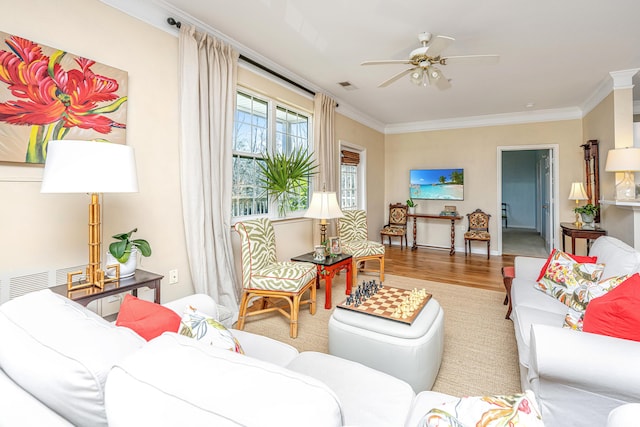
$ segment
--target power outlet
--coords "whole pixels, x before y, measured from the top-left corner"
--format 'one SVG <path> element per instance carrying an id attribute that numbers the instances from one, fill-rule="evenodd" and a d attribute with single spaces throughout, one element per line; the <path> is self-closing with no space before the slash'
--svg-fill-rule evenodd
<path id="1" fill-rule="evenodd" d="M 174 284 L 178 283 L 178 270 L 176 269 L 174 269 L 169 271 L 169 284 Z"/>

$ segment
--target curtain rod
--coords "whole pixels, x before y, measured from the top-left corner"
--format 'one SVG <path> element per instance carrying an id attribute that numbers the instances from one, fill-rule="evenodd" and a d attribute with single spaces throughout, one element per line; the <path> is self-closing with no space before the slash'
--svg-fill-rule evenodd
<path id="1" fill-rule="evenodd" d="M 275 71 L 241 54 L 240 53 L 239 58 L 240 59 L 280 79 L 314 96 L 315 96 L 315 92 L 290 79 Z M 181 22 L 176 20 L 172 17 L 168 17 L 167 21 L 171 26 L 175 25 L 178 29 L 181 28 Z"/>

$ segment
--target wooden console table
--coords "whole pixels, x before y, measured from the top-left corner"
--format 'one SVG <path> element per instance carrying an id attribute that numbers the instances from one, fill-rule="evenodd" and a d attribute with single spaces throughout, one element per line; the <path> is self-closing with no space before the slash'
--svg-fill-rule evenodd
<path id="1" fill-rule="evenodd" d="M 407 216 L 413 220 L 413 241 L 412 250 L 416 250 L 418 246 L 416 238 L 417 236 L 417 218 L 434 219 L 447 220 L 451 221 L 451 240 L 450 255 L 453 255 L 455 252 L 455 221 L 462 219 L 462 216 L 453 216 L 434 214 L 407 214 Z"/>
<path id="2" fill-rule="evenodd" d="M 154 302 L 160 304 L 161 280 L 164 276 L 137 269 L 134 275 L 127 278 L 123 278 L 118 281 L 105 283 L 103 290 L 97 287 L 90 287 L 67 291 L 67 283 L 49 288 L 54 292 L 64 296 L 81 304 L 87 306 L 91 301 L 120 293 L 131 291 L 134 296 L 137 296 L 137 289 L 144 287 L 154 289 L 155 293 Z"/>
<path id="3" fill-rule="evenodd" d="M 573 223 L 562 223 L 560 224 L 562 231 L 562 247 L 563 253 L 565 250 L 565 237 L 567 236 L 571 237 L 572 247 L 572 254 L 576 255 L 575 254 L 575 239 L 586 239 L 587 249 L 587 255 L 590 247 L 590 239 L 596 239 L 607 234 L 605 230 L 598 228 L 593 229 L 581 228 L 577 226 Z"/>

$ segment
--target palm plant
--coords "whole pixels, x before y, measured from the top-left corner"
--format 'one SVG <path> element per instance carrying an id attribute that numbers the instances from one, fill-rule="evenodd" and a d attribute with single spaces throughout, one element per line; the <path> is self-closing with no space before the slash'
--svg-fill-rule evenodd
<path id="1" fill-rule="evenodd" d="M 285 216 L 288 209 L 296 205 L 296 202 L 302 195 L 306 195 L 308 191 L 308 181 L 311 176 L 316 173 L 318 165 L 314 164 L 312 155 L 305 150 L 299 148 L 294 150 L 289 153 L 265 153 L 263 157 L 263 162 L 257 162 L 261 173 L 259 181 L 268 194 L 277 202 L 280 216 Z"/>

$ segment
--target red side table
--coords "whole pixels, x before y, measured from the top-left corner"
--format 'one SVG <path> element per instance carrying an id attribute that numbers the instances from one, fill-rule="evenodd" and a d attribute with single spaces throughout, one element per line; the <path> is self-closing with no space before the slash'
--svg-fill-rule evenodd
<path id="1" fill-rule="evenodd" d="M 291 258 L 291 261 L 308 262 L 316 264 L 317 268 L 317 282 L 319 286 L 321 278 L 325 280 L 325 309 L 330 309 L 332 306 L 332 293 L 331 295 L 332 280 L 339 271 L 346 270 L 346 295 L 351 294 L 352 280 L 352 255 L 343 254 L 334 256 L 327 256 L 324 261 L 314 260 L 314 251 Z"/>

